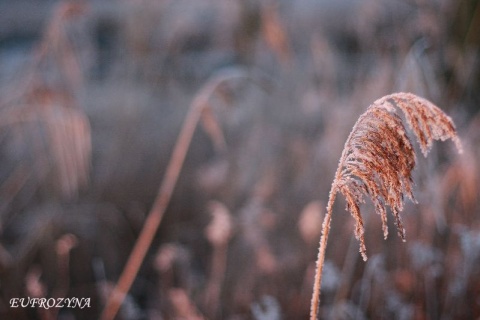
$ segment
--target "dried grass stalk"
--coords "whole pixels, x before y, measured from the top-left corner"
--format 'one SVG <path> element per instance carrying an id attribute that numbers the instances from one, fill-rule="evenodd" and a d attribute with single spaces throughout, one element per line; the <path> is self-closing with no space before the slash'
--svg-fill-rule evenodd
<path id="1" fill-rule="evenodd" d="M 347 203 L 347 209 L 352 215 L 355 220 L 355 235 L 360 243 L 360 253 L 365 261 L 367 258 L 364 237 L 364 225 L 359 206 L 364 202 L 364 195 L 368 195 L 373 202 L 376 212 L 381 216 L 384 236 L 386 238 L 388 234 L 387 221 L 387 206 L 391 209 L 399 236 L 405 241 L 405 232 L 400 216 L 403 206 L 405 195 L 415 202 L 412 190 L 412 172 L 416 162 L 416 155 L 401 118 L 396 112 L 396 108 L 402 110 L 406 120 L 416 137 L 424 156 L 428 154 L 434 140 L 443 140 L 452 139 L 460 153 L 463 151 L 452 120 L 443 111 L 427 100 L 410 93 L 395 93 L 383 97 L 374 102 L 356 122 L 345 144 L 330 192 L 326 215 L 323 222 L 311 308 L 311 320 L 316 319 L 320 297 L 321 278 L 334 201 L 338 192 L 344 195 Z"/>
<path id="2" fill-rule="evenodd" d="M 224 138 L 220 125 L 217 120 L 210 111 L 204 111 L 212 107 L 210 103 L 211 98 L 222 84 L 233 80 L 250 79 L 254 80 L 249 73 L 242 69 L 232 68 L 221 70 L 210 79 L 200 90 L 195 96 L 190 106 L 173 151 L 164 177 L 153 205 L 144 223 L 143 227 L 118 281 L 105 306 L 100 318 L 103 320 L 110 320 L 114 319 L 123 301 L 135 278 L 158 229 L 173 192 L 180 173 L 195 130 L 199 121 L 203 121 L 204 126 L 217 147 L 221 148 L 225 147 Z"/>
<path id="3" fill-rule="evenodd" d="M 66 198 L 72 198 L 78 195 L 79 190 L 88 184 L 91 153 L 91 130 L 89 120 L 83 109 L 79 106 L 77 96 L 83 85 L 83 75 L 79 56 L 72 40 L 71 28 L 74 24 L 74 18 L 82 16 L 88 8 L 85 4 L 74 1 L 61 1 L 56 6 L 44 33 L 42 40 L 35 48 L 35 59 L 26 76 L 14 91 L 8 93 L 7 102 L 0 104 L 0 129 L 18 135 L 23 147 L 35 157 L 35 165 L 26 167 L 24 178 L 18 181 L 19 187 L 13 194 L 17 194 L 32 175 L 37 185 L 52 184 L 59 195 Z M 12 176 L 12 180 L 19 174 L 15 175 L 16 168 Z"/>
<path id="4" fill-rule="evenodd" d="M 278 10 L 278 5 L 274 2 L 270 2 L 266 5 L 264 5 L 261 13 L 262 25 L 262 34 L 266 43 L 284 66 L 288 66 L 291 60 L 292 54 L 287 33 L 281 21 Z"/>
<path id="5" fill-rule="evenodd" d="M 213 253 L 211 263 L 210 276 L 206 286 L 204 299 L 206 309 L 211 318 L 214 318 L 218 310 L 222 291 L 222 288 L 226 272 L 227 262 L 228 244 L 233 234 L 233 220 L 230 211 L 224 204 L 217 201 L 211 201 L 209 204 L 212 219 L 205 230 L 205 235 L 213 248 Z"/>

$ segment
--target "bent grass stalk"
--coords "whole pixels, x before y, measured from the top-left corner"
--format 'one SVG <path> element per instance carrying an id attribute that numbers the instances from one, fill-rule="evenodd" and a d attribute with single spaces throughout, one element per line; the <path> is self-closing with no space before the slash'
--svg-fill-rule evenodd
<path id="1" fill-rule="evenodd" d="M 181 170 L 195 130 L 199 121 L 206 110 L 210 109 L 209 100 L 221 83 L 240 78 L 248 78 L 248 75 L 243 70 L 234 68 L 221 71 L 209 81 L 208 81 L 194 98 L 191 104 L 167 167 L 165 175 L 154 203 L 144 223 L 143 227 L 118 281 L 110 295 L 104 308 L 101 317 L 102 320 L 111 320 L 115 317 L 135 278 L 158 229 L 173 192 Z M 210 134 L 214 134 L 211 138 L 215 141 L 223 141 L 223 137 L 218 136 L 222 132 L 217 130 L 206 130 Z M 210 128 L 215 127 L 210 113 L 207 121 Z"/>
<path id="2" fill-rule="evenodd" d="M 311 305 L 310 319 L 315 320 L 318 314 L 322 276 L 327 242 L 330 229 L 334 201 L 338 192 L 343 194 L 347 203 L 347 209 L 355 219 L 355 235 L 360 244 L 360 253 L 365 261 L 367 258 L 364 237 L 364 225 L 359 206 L 364 202 L 363 195 L 368 195 L 374 204 L 375 210 L 381 217 L 384 238 L 388 237 L 387 218 L 387 205 L 394 217 L 398 234 L 405 242 L 405 232 L 399 215 L 403 208 L 404 195 L 415 202 L 412 190 L 412 172 L 415 166 L 416 156 L 410 140 L 407 135 L 402 119 L 396 113 L 397 108 L 403 111 L 406 120 L 416 137 L 425 158 L 432 145 L 433 140 L 443 140 L 452 139 L 460 154 L 463 150 L 452 120 L 440 109 L 429 101 L 409 93 L 396 93 L 380 98 L 367 108 L 366 112 L 359 117 L 346 141 L 332 185 L 327 206 L 327 210 L 322 227 L 322 235 L 320 240 Z"/>

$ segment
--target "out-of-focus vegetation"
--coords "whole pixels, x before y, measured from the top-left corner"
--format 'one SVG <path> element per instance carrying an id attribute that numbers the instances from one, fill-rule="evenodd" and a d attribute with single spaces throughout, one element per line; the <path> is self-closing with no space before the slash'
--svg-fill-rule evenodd
<path id="1" fill-rule="evenodd" d="M 377 98 L 395 91 L 410 91 L 434 102 L 454 119 L 465 153 L 459 157 L 451 144 L 436 144 L 427 160 L 420 156 L 414 176 L 418 206 L 408 202 L 403 214 L 407 243 L 393 236 L 384 242 L 381 225 L 370 202 L 363 209 L 369 260 L 363 263 L 353 233 L 354 223 L 340 198 L 335 207 L 322 287 L 321 317 L 337 319 L 472 319 L 480 317 L 480 274 L 476 266 L 480 261 L 479 155 L 480 151 L 480 7 L 476 0 L 401 1 L 387 0 L 296 1 L 142 0 L 69 2 L 20 0 L 0 2 L 0 319 L 98 319 L 110 292 L 120 275 L 155 198 L 190 103 L 209 80 L 225 70 L 240 70 L 250 76 L 222 83 L 209 100 L 211 116 L 195 133 L 166 214 L 117 319 L 296 319 L 308 318 L 319 234 L 328 192 L 345 139 L 358 116 Z M 9 302 L 12 297 L 91 297 L 91 307 L 70 309 L 10 308 Z M 220 149 L 210 140 L 211 135 L 224 138 L 225 148 Z"/>

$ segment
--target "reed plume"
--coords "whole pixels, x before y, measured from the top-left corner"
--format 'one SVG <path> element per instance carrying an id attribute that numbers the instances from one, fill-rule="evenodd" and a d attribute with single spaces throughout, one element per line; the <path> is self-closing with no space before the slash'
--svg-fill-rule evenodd
<path id="1" fill-rule="evenodd" d="M 382 97 L 375 101 L 358 119 L 346 141 L 330 191 L 326 214 L 323 223 L 311 307 L 310 320 L 316 320 L 320 298 L 321 280 L 327 241 L 330 228 L 333 205 L 338 191 L 345 197 L 347 205 L 346 209 L 350 212 L 355 220 L 355 235 L 360 244 L 360 252 L 364 260 L 367 260 L 366 249 L 364 238 L 364 225 L 359 206 L 364 202 L 364 196 L 368 195 L 373 203 L 376 213 L 381 216 L 384 238 L 388 237 L 387 216 L 387 206 L 391 210 L 399 236 L 405 241 L 405 232 L 400 216 L 403 206 L 405 196 L 415 202 L 412 187 L 412 174 L 416 161 L 416 155 L 410 139 L 407 134 L 402 120 L 395 109 L 402 110 L 406 121 L 414 133 L 424 156 L 428 154 L 434 140 L 443 140 L 452 139 L 461 154 L 462 147 L 451 118 L 436 106 L 427 100 L 410 93 L 396 93 Z"/>
<path id="2" fill-rule="evenodd" d="M 89 120 L 77 97 L 83 88 L 84 76 L 79 55 L 73 40 L 73 30 L 77 23 L 76 19 L 86 15 L 88 5 L 66 0 L 58 3 L 43 34 L 42 40 L 35 47 L 33 60 L 21 82 L 6 94 L 6 100 L 0 103 L 0 132 L 17 136 L 19 143 L 16 147 L 24 153 L 24 159 L 32 158 L 33 163 L 19 163 L 10 175 L 10 181 L 18 180 L 19 188 L 9 196 L 9 202 L 29 183 L 46 187 L 53 185 L 56 194 L 68 199 L 78 196 L 80 189 L 88 184 L 91 161 L 91 129 Z"/>

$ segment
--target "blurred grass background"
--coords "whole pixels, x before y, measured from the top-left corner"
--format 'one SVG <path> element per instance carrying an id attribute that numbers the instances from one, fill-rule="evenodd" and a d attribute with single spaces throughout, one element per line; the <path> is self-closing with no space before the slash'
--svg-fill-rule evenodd
<path id="1" fill-rule="evenodd" d="M 157 235 L 117 319 L 298 319 L 308 317 L 316 252 L 325 203 L 345 139 L 357 118 L 373 100 L 395 91 L 409 91 L 431 100 L 454 119 L 466 153 L 457 156 L 451 143 L 437 144 L 428 159 L 419 156 L 415 176 L 418 205 L 408 203 L 403 214 L 408 241 L 404 243 L 393 234 L 384 242 L 379 220 L 365 204 L 368 262 L 361 261 L 351 219 L 339 200 L 335 208 L 320 308 L 324 319 L 475 319 L 480 317 L 480 274 L 476 266 L 480 261 L 479 189 L 480 99 L 480 8 L 477 0 L 366 0 L 232 1 L 210 0 L 52 1 L 2 0 L 0 10 L 0 319 L 98 319 L 108 294 L 118 278 L 155 197 L 190 102 L 212 76 L 232 67 L 250 73 L 252 79 L 226 82 L 210 102 L 226 139 L 227 152 L 217 152 L 203 128 L 196 131 L 171 202 Z M 91 297 L 91 308 L 61 309 L 9 308 L 11 297 Z M 215 231 L 226 237 L 226 244 L 218 245 Z M 263 89 L 255 79 L 269 82 Z"/>

